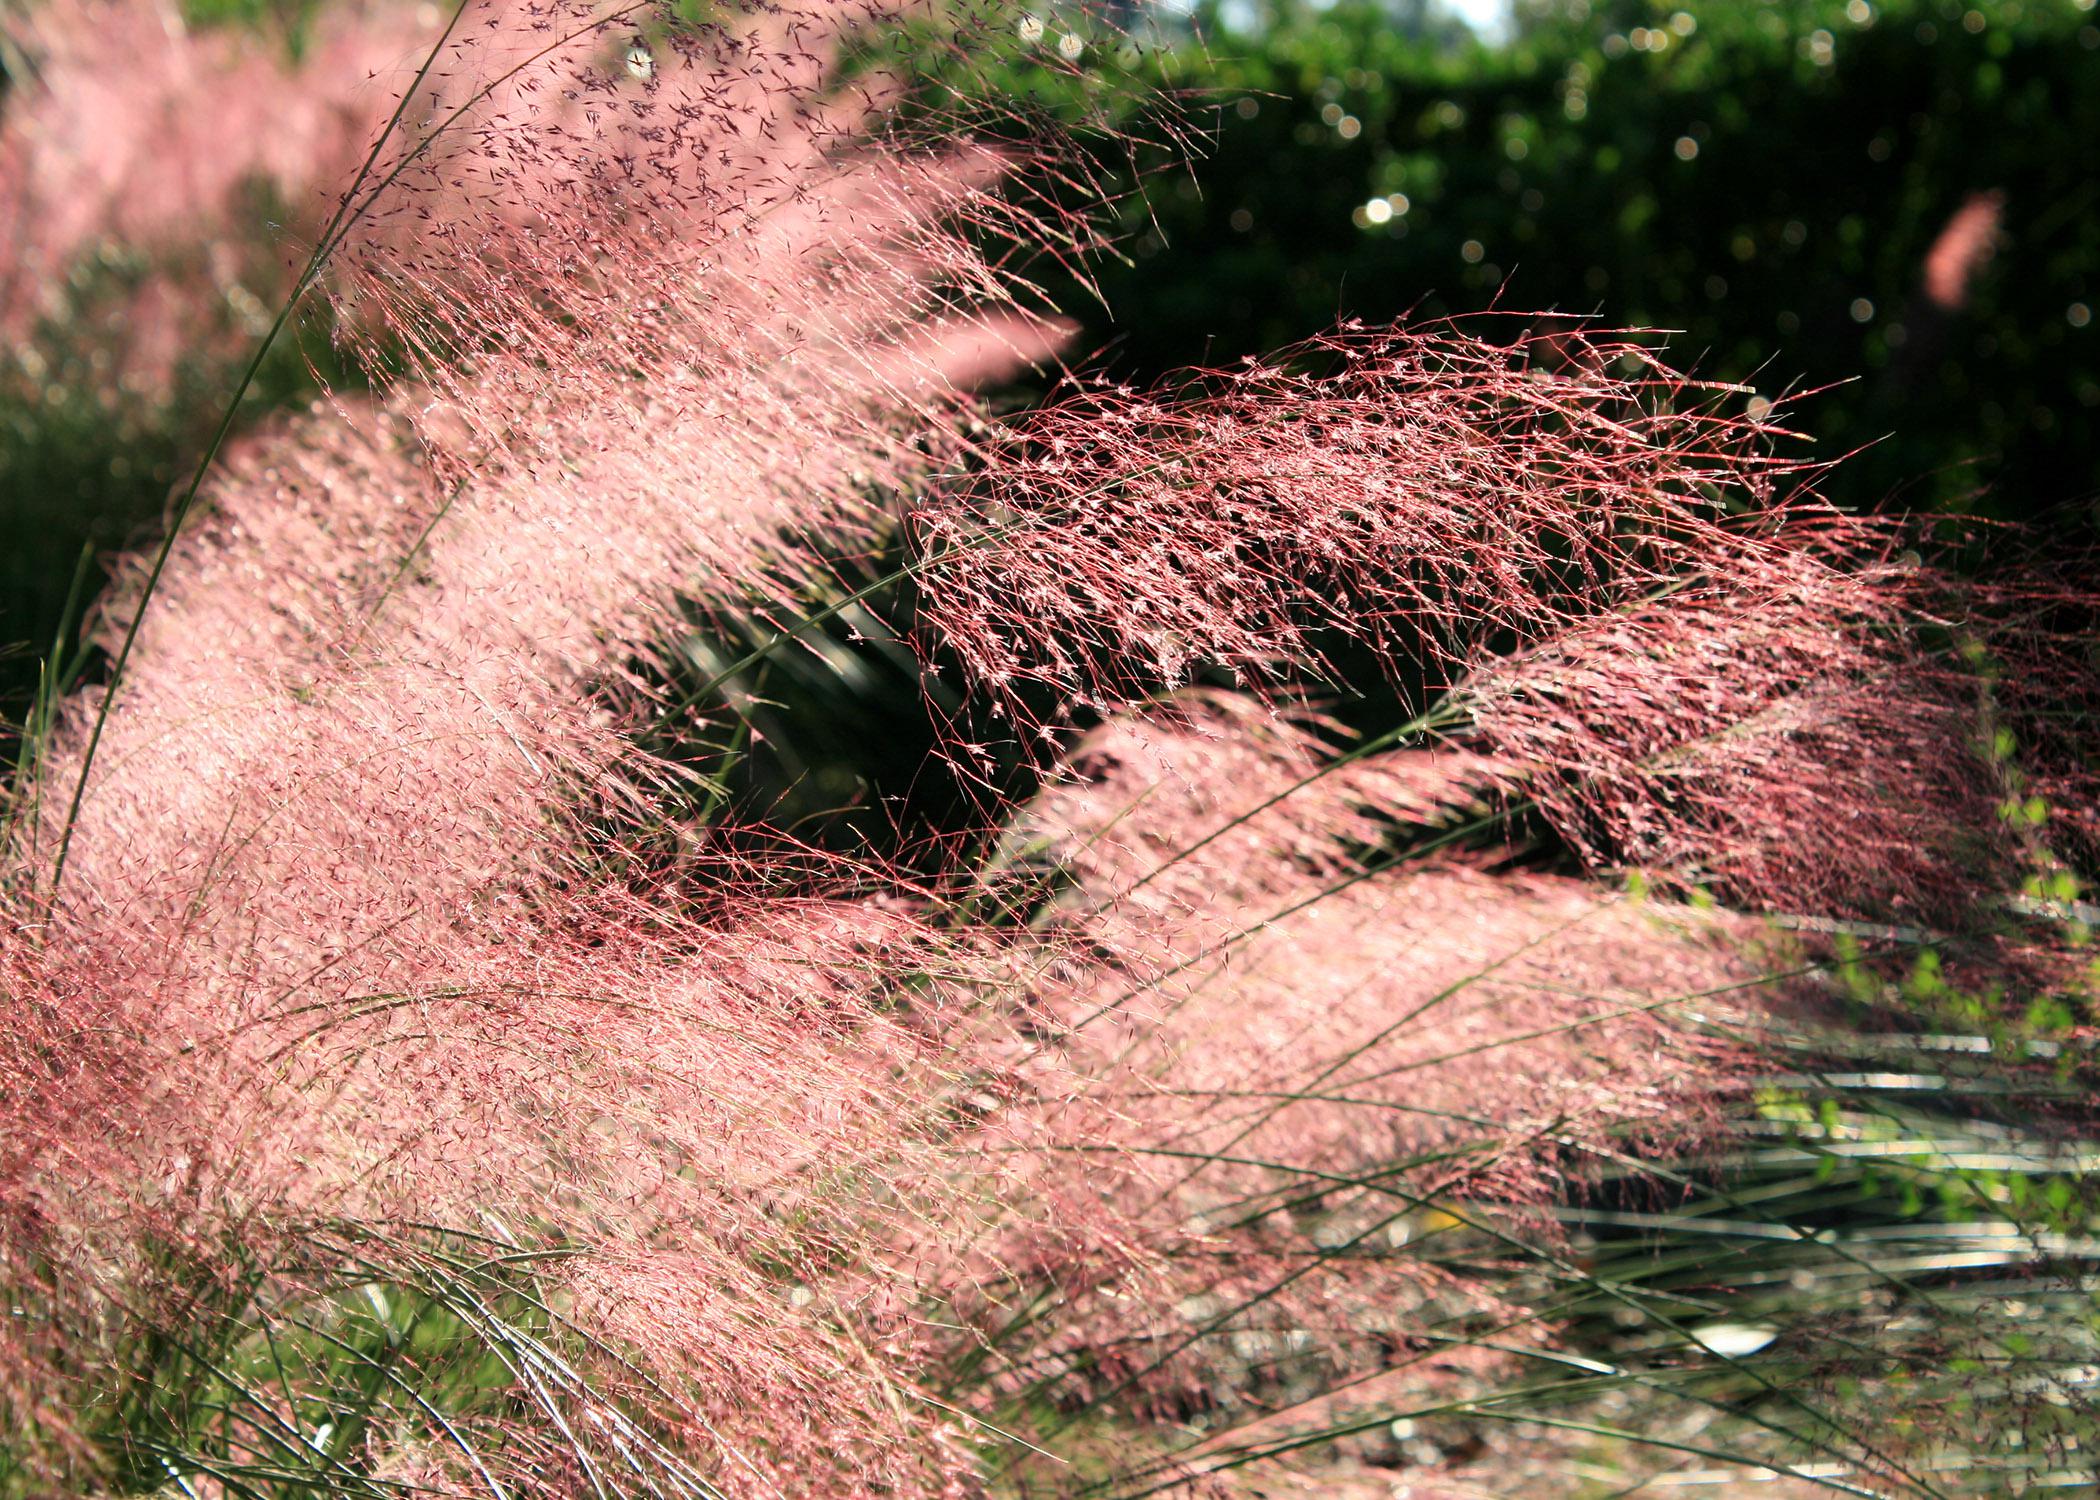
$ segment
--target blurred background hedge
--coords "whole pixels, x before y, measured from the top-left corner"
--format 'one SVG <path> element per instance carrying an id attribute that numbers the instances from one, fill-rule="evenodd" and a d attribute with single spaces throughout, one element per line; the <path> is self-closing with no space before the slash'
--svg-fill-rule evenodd
<path id="1" fill-rule="evenodd" d="M 2033 518 L 2094 497 L 2100 387 L 2100 18 L 2084 0 L 1708 0 L 1531 0 L 1501 39 L 1481 40 L 1419 5 L 1207 5 L 1198 15 L 1210 62 L 1179 52 L 1152 64 L 1172 81 L 1211 87 L 1209 161 L 1150 185 L 1151 224 L 1132 217 L 1129 265 L 1109 268 L 1088 332 L 1112 366 L 1137 374 L 1273 348 L 1337 320 L 1505 308 L 1593 315 L 1609 324 L 1672 329 L 1673 356 L 1766 396 L 1833 385 L 1793 414 L 1829 454 L 1874 445 L 1843 467 L 1834 493 L 1859 507 L 1960 508 Z M 1980 194 L 2003 207 L 1958 308 L 1939 307 L 1924 291 L 1925 257 L 1952 217 Z"/>

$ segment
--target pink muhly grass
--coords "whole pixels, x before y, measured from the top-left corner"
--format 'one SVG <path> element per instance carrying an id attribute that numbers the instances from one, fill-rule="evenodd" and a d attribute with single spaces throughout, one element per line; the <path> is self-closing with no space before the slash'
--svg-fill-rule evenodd
<path id="1" fill-rule="evenodd" d="M 1448 1316 L 1455 1295 L 1486 1317 L 1496 1299 L 1389 1251 L 1440 1218 L 1435 1205 L 1471 1201 L 1505 1216 L 1573 1172 L 1705 1131 L 1729 1052 L 1681 1021 L 1681 1007 L 1758 1012 L 1767 975 L 1723 948 L 1728 925 L 1690 911 L 1646 910 L 1574 881 L 1493 873 L 1465 854 L 1423 855 L 1381 868 L 1350 852 L 1399 829 L 1431 834 L 1471 815 L 1500 769 L 1464 752 L 1388 751 L 1322 775 L 1326 745 L 1241 698 L 1184 696 L 1146 719 L 1115 720 L 1082 740 L 1072 760 L 1078 778 L 1039 797 L 1020 831 L 1071 883 L 1045 932 L 1083 937 L 1092 965 L 1059 960 L 1061 1032 L 1087 1093 L 1053 1108 L 1054 1129 L 1071 1133 L 1103 1187 L 1116 1182 L 1125 1240 L 1158 1245 L 1159 1259 L 1102 1271 L 1123 1293 L 1074 1300 L 1047 1347 L 1027 1345 L 1027 1371 L 1060 1370 L 1096 1398 L 1135 1385 L 1154 1403 L 1238 1408 L 1254 1389 L 1308 1393 L 1325 1380 L 1370 1369 Z"/>
<path id="2" fill-rule="evenodd" d="M 1501 783 L 1594 863 L 1641 866 L 1752 905 L 1851 912 L 1927 909 L 1937 917 L 2007 884 L 2020 860 L 1993 813 L 2003 789 L 1986 744 L 1993 652 L 2048 656 L 2010 690 L 2064 702 L 2092 692 L 2092 665 L 2068 647 L 2092 600 L 2079 585 L 1980 587 L 1904 552 L 1895 524 L 1835 512 L 1807 487 L 1813 471 L 1773 455 L 1780 430 L 1723 410 L 1730 393 L 1678 377 L 1638 346 L 1600 335 L 1535 335 L 1497 343 L 1459 327 L 1347 336 L 1156 391 L 1088 390 L 1014 423 L 973 488 L 913 513 L 927 569 L 927 627 L 960 652 L 1000 706 L 1023 723 L 1112 707 L 1211 673 L 1268 696 L 1324 679 L 1337 642 L 1375 655 L 1438 726 L 1504 763 Z M 2077 821 L 2091 791 L 2046 713 L 2025 719 Z"/>
<path id="3" fill-rule="evenodd" d="M 54 1485 L 92 1475 L 96 1381 L 120 1381 L 139 1330 L 253 1330 L 373 1288 L 429 1296 L 498 1356 L 507 1406 L 448 1425 L 397 1394 L 356 1455 L 367 1472 L 452 1492 L 585 1493 L 611 1475 L 680 1494 L 970 1493 L 1002 1417 L 1298 1399 L 1427 1347 L 1464 1311 L 1525 1322 L 1520 1300 L 1398 1255 L 1408 1235 L 1464 1225 L 1514 1256 L 1510 1225 L 1593 1162 L 1704 1138 L 1738 1057 L 1676 1014 L 1688 995 L 1721 1009 L 1763 977 L 1722 944 L 1740 925 L 1510 869 L 1459 836 L 1525 803 L 1596 864 L 1656 863 L 1763 903 L 1892 901 L 1945 866 L 1941 835 L 1989 812 L 1990 762 L 1930 759 L 1979 710 L 1974 672 L 1928 665 L 1959 591 L 1803 492 L 1771 438 L 1628 339 L 1359 332 L 1154 393 L 1090 389 L 984 436 L 964 391 L 1059 343 L 1025 278 L 1024 249 L 1085 247 L 1090 232 L 1001 187 L 1021 155 L 889 126 L 887 83 L 838 73 L 839 49 L 900 12 L 852 3 L 645 30 L 634 7 L 471 5 L 325 247 L 342 337 L 391 378 L 235 447 L 157 567 L 137 564 L 102 607 L 117 680 L 74 697 L 11 806 L 0 1253 L 49 1314 L 0 1331 L 0 1400 L 47 1428 Z M 758 856 L 694 815 L 689 773 L 639 746 L 717 703 L 668 703 L 639 664 L 706 610 L 756 617 L 793 651 L 824 557 L 902 532 L 922 633 L 1044 746 L 1047 790 L 970 832 L 1005 841 L 994 868 L 916 884 L 874 860 Z M 1378 654 L 1447 743 L 1342 752 L 1295 708 L 1339 635 Z M 280 1367 L 248 1394 L 249 1451 L 281 1457 L 323 1393 Z M 2015 599 L 2007 652 L 2048 645 Z M 1834 820 L 1855 839 L 1842 859 L 1812 857 Z M 1092 723 L 1059 772 L 1058 731 Z"/>
<path id="4" fill-rule="evenodd" d="M 162 397 L 178 368 L 207 350 L 223 365 L 291 286 L 280 248 L 254 222 L 266 202 L 293 242 L 314 232 L 392 103 L 387 86 L 406 79 L 435 29 L 409 4 L 330 6 L 317 13 L 295 63 L 284 40 L 229 28 L 193 30 L 173 0 L 48 0 L 10 13 L 0 25 L 30 71 L 12 83 L 0 117 L 0 229 L 10 251 L 0 279 L 0 332 L 37 373 L 92 336 L 113 390 L 129 396 Z M 75 294 L 76 274 L 96 265 L 118 268 L 116 301 L 108 307 Z"/>
<path id="5" fill-rule="evenodd" d="M 814 99 L 828 72 L 799 51 L 866 13 L 819 11 L 719 33 L 715 51 L 609 101 L 645 140 L 644 109 L 686 124 L 658 181 L 682 193 L 675 215 L 583 198 L 549 221 L 567 181 L 521 186 L 485 217 L 468 201 L 406 239 L 388 222 L 365 225 L 342 267 L 359 336 L 398 338 L 429 385 L 367 409 L 326 408 L 238 458 L 171 553 L 148 609 L 136 582 L 104 610 L 111 632 L 144 607 L 113 704 L 73 703 L 16 821 L 24 899 L 62 847 L 66 880 L 41 916 L 24 909 L 11 944 L 30 1023 L 9 1084 L 9 1237 L 64 1286 L 108 1274 L 145 1284 L 143 1243 L 173 1240 L 238 1284 L 224 1241 L 276 1277 L 272 1301 L 302 1296 L 301 1246 L 342 1220 L 412 1243 L 419 1225 L 522 1238 L 577 1235 L 597 1253 L 549 1263 L 573 1326 L 637 1362 L 555 1382 L 583 1453 L 604 1444 L 602 1391 L 623 1388 L 721 1485 L 941 1488 L 969 1451 L 929 1439 L 950 1417 L 904 1393 L 915 1358 L 884 1246 L 956 1217 L 914 1203 L 953 1171 L 913 1163 L 945 1135 L 939 997 L 969 1003 L 972 961 L 902 917 L 695 861 L 646 877 L 621 852 L 665 772 L 633 749 L 624 662 L 680 622 L 678 594 L 761 578 L 800 529 L 852 526 L 869 490 L 921 466 L 903 440 L 992 357 L 973 306 L 1001 284 L 944 225 L 979 194 L 990 158 L 929 163 L 868 138 L 849 167 L 824 162 L 844 126 Z M 571 50 L 537 65 L 594 92 L 611 27 L 580 8 L 501 22 L 490 67 L 581 17 Z M 433 349 L 425 333 L 477 323 L 500 336 L 489 347 Z M 595 105 L 547 112 L 538 139 L 565 142 Z M 937 977 L 910 1015 L 884 996 L 917 970 Z M 763 38 L 796 68 L 776 77 L 758 61 Z M 1043 325 L 1014 313 L 1007 323 L 1040 352 Z M 534 1464 L 510 1452 L 504 1473 L 525 1484 Z M 705 879 L 715 890 L 697 915 L 684 893 Z M 601 211 L 620 222 L 594 241 L 583 230 Z M 541 231 L 570 258 L 535 259 Z"/>
<path id="6" fill-rule="evenodd" d="M 2028 567 L 1997 582 L 1969 582 L 1892 548 L 1894 532 L 1866 525 L 1815 528 L 1795 554 L 1699 583 L 1484 666 L 1454 694 L 1476 736 L 1497 754 L 1535 768 L 1526 789 L 1573 847 L 1595 861 L 1644 867 L 1748 903 L 1798 911 L 1920 917 L 1931 923 L 1994 925 L 1992 907 L 2040 863 L 2057 862 L 2004 809 L 2032 790 L 2059 817 L 2051 836 L 2080 858 L 2090 850 L 2093 781 L 2083 755 L 2070 748 L 2100 691 L 2088 643 L 2093 597 L 2084 586 Z"/>
<path id="7" fill-rule="evenodd" d="M 2005 194 L 1996 190 L 1972 194 L 1948 220 L 1928 250 L 1922 270 L 1925 295 L 1937 307 L 1945 311 L 1957 311 L 1967 304 L 1972 287 L 1996 253 Z"/>
<path id="8" fill-rule="evenodd" d="M 1903 614 L 1910 570 L 1865 558 L 1850 572 L 1833 572 L 1811 555 L 1795 570 L 1680 594 L 1575 631 L 1486 668 L 1461 692 L 1479 732 L 1499 753 L 1543 767 L 1532 793 L 1563 833 L 1593 857 L 1674 873 L 1744 898 L 1807 911 L 1920 913 L 1936 919 L 1969 907 L 1978 888 L 2002 887 L 2008 872 L 2002 841 L 1993 839 L 1994 776 L 1976 744 L 1978 706 L 1971 684 L 1920 649 Z"/>
<path id="9" fill-rule="evenodd" d="M 1078 703 L 1110 703 L 1217 668 L 1250 685 L 1320 670 L 1324 630 L 1435 673 L 1505 639 L 1529 640 L 1672 583 L 1684 572 L 1764 555 L 1779 487 L 1803 471 L 1767 453 L 1766 429 L 1720 411 L 1728 390 L 1704 388 L 1660 366 L 1645 347 L 1605 335 L 1528 335 L 1510 324 L 1507 343 L 1464 328 L 1345 333 L 1234 371 L 1198 375 L 1156 391 L 1084 390 L 1017 423 L 986 469 L 981 492 L 913 516 L 922 549 L 939 569 L 930 619 L 998 692 L 1036 683 Z"/>

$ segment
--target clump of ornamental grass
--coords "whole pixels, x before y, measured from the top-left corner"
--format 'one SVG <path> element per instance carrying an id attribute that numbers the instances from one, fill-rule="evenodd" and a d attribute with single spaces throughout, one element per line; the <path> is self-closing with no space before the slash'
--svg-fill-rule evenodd
<path id="1" fill-rule="evenodd" d="M 44 649 L 78 622 L 78 606 L 106 578 L 100 559 L 155 532 L 174 477 L 213 429 L 244 358 L 285 300 L 314 235 L 436 33 L 437 12 L 405 3 L 328 6 L 294 39 L 262 28 L 192 26 L 182 4 L 57 0 L 7 7 L 0 24 L 6 98 L 0 108 L 0 238 L 9 246 L 0 273 L 0 486 L 10 497 L 0 548 L 0 597 L 17 633 Z M 248 414 L 296 402 L 311 391 L 310 362 L 352 381 L 358 376 L 329 358 L 324 332 L 302 316 L 275 345 L 248 388 Z M 23 655 L 0 664 L 0 695 L 12 717 L 35 688 L 35 662 Z"/>
<path id="2" fill-rule="evenodd" d="M 1998 817 L 2010 765 L 1990 726 L 2045 722 L 2044 682 L 2077 690 L 2076 591 L 1983 597 L 1817 497 L 1774 433 L 1631 338 L 1484 326 L 1346 332 L 1275 359 L 1142 391 L 1078 384 L 1035 413 L 988 425 L 969 388 L 1056 352 L 1063 327 L 1032 292 L 1029 256 L 1085 254 L 1093 231 L 1025 186 L 1057 151 L 980 142 L 873 64 L 885 27 L 957 47 L 1040 45 L 1034 18 L 862 3 L 681 14 L 556 0 L 453 11 L 325 219 L 282 319 L 319 297 L 374 386 L 206 454 L 158 552 L 138 558 L 97 606 L 101 680 L 48 701 L 9 800 L 0 1259 L 14 1313 L 0 1332 L 1 1485 L 16 1491 L 788 1495 L 1151 1492 L 1429 1412 L 1550 1421 L 1553 1402 L 1652 1389 L 1730 1426 L 1701 1451 L 1929 1493 L 1904 1442 L 1703 1334 L 1728 1297 L 1596 1272 L 1570 1204 L 1728 1192 L 1659 1164 L 1726 1148 L 1768 1099 L 1768 1037 L 1827 1025 L 1826 954 L 1772 948 L 1746 910 L 1808 906 L 1879 919 L 1982 908 L 2036 864 L 2032 820 Z M 744 722 L 732 678 L 817 647 L 846 611 L 904 597 L 885 646 L 955 666 L 957 697 L 1041 789 L 982 800 L 941 861 L 831 850 L 718 794 Z M 1343 646 L 1383 666 L 1403 721 L 1351 743 L 1311 709 Z M 1546 1387 L 1608 1302 L 1655 1345 L 1600 1386 Z M 671 688 L 651 660 L 698 620 L 737 619 L 749 648 L 705 681 Z M 1581 861 L 1724 897 L 1736 913 L 1630 899 L 1576 873 Z M 1983 662 L 2051 661 L 2010 695 Z M 2048 786 L 2087 787 L 2057 732 Z M 965 780 L 986 749 L 956 732 L 943 748 Z"/>
<path id="3" fill-rule="evenodd" d="M 77 384 L 111 405 L 167 401 L 182 377 L 211 375 L 222 397 L 229 366 L 264 327 L 292 285 L 284 246 L 309 241 L 436 33 L 430 12 L 405 4 L 355 4 L 321 10 L 293 53 L 289 39 L 228 27 L 194 30 L 177 4 L 55 0 L 13 9 L 0 25 L 11 77 L 0 135 L 0 228 L 10 249 L 0 284 L 0 336 L 9 348 L 3 391 Z"/>

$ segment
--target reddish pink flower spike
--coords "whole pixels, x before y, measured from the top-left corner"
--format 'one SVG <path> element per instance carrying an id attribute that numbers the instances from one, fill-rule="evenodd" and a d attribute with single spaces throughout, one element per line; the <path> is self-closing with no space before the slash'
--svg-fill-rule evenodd
<path id="1" fill-rule="evenodd" d="M 930 620 L 997 692 L 1037 683 L 1063 696 L 1110 703 L 1221 668 L 1251 686 L 1321 668 L 1321 632 L 1334 631 L 1388 659 L 1445 671 L 1501 636 L 1529 641 L 1674 581 L 1684 570 L 1761 556 L 1777 489 L 1804 471 L 1769 455 L 1767 430 L 1719 411 L 1731 391 L 1700 386 L 1663 368 L 1639 345 L 1604 335 L 1525 335 L 1512 323 L 1505 343 L 1459 327 L 1337 336 L 1236 371 L 1201 374 L 1161 392 L 1082 391 L 1018 423 L 996 450 L 980 489 L 936 500 L 913 517 L 929 564 Z"/>
<path id="2" fill-rule="evenodd" d="M 1972 195 L 1949 219 L 1926 254 L 1923 273 L 1925 291 L 1929 300 L 1945 311 L 1956 311 L 1966 304 L 1973 283 L 1988 265 L 1995 252 L 2004 205 L 2004 193 L 1995 190 Z"/>

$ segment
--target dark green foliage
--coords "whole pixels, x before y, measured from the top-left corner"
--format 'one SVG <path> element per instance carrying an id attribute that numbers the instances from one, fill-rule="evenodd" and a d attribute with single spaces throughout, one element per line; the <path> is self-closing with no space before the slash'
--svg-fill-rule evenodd
<path id="1" fill-rule="evenodd" d="M 1834 489 L 1851 504 L 1973 508 L 2026 517 L 2092 497 L 2100 394 L 2100 179 L 2087 143 L 2100 138 L 2100 15 L 2062 2 L 1911 0 L 1848 7 L 1837 0 L 1534 3 L 1507 45 L 1413 37 L 1376 4 L 1350 0 L 1324 10 L 1280 3 L 1254 32 L 1231 30 L 1214 8 L 1200 21 L 1212 67 L 1179 55 L 1154 64 L 1171 82 L 1212 88 L 1210 159 L 1151 185 L 1148 221 L 1129 219 L 1131 265 L 1107 268 L 1088 335 L 1117 368 L 1139 374 L 1273 348 L 1337 320 L 1504 307 L 1594 315 L 1610 325 L 1674 329 L 1673 357 L 1766 394 L 1846 383 L 1803 404 L 1798 421 L 1832 455 L 1873 444 L 1841 469 Z M 1937 316 L 1921 294 L 1922 261 L 1941 228 L 1973 192 L 2005 193 L 2002 240 L 1962 311 Z M 1389 220 L 1367 223 L 1365 204 L 1394 193 Z"/>

